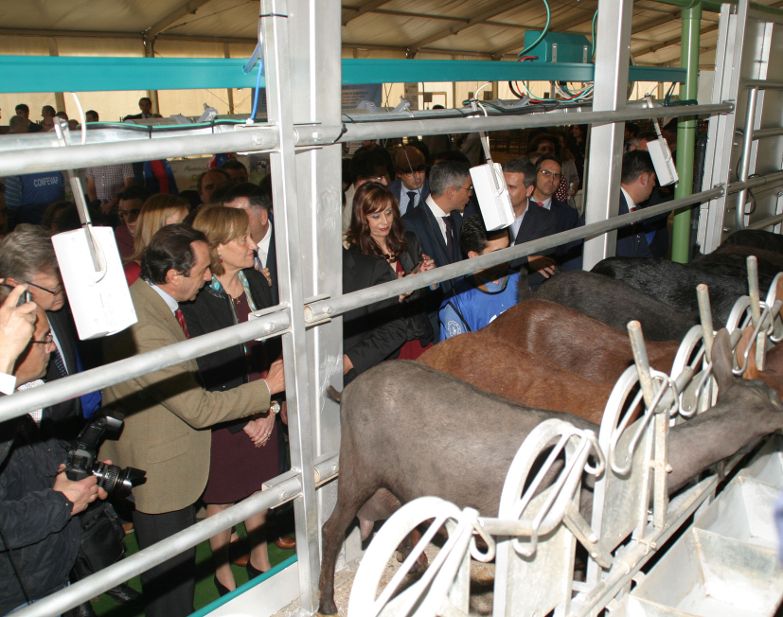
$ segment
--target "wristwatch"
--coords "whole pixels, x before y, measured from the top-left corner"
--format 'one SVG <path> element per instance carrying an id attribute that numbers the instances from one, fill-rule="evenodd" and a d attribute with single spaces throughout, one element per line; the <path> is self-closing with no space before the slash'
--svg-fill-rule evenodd
<path id="1" fill-rule="evenodd" d="M 269 411 L 271 413 L 276 415 L 280 412 L 281 408 L 280 402 L 276 400 L 272 400 L 270 404 Z"/>

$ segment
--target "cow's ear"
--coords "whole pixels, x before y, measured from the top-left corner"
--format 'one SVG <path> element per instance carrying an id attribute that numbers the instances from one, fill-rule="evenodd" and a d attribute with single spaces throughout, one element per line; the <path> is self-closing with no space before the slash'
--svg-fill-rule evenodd
<path id="1" fill-rule="evenodd" d="M 732 385 L 734 378 L 732 372 L 731 346 L 728 331 L 724 328 L 719 331 L 715 337 L 712 348 L 712 373 L 716 380 L 718 385 L 719 391 Z"/>

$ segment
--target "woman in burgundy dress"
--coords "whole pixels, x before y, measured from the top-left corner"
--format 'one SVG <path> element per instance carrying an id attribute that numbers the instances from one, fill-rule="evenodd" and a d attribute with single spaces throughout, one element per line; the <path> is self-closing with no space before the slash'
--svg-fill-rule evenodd
<path id="1" fill-rule="evenodd" d="M 211 206 L 199 212 L 192 226 L 205 234 L 210 244 L 213 277 L 192 303 L 183 303 L 182 308 L 191 338 L 248 320 L 248 313 L 273 305 L 268 281 L 252 267 L 255 246 L 249 234 L 247 215 L 244 210 L 219 206 Z M 271 411 L 249 420 L 245 419 L 220 425 L 212 430 L 210 473 L 203 497 L 209 517 L 260 490 L 263 482 L 279 474 L 279 443 L 275 412 Z M 272 349 L 276 343 L 252 342 L 229 348 L 198 358 L 199 372 L 206 388 L 212 390 L 227 390 L 250 380 L 262 378 L 271 361 L 279 355 L 279 349 Z M 263 512 L 248 519 L 245 523 L 252 545 L 248 567 L 250 578 L 271 568 L 265 538 L 260 538 L 267 514 Z M 216 565 L 215 583 L 222 595 L 236 587 L 228 555 L 230 529 L 209 539 Z"/>

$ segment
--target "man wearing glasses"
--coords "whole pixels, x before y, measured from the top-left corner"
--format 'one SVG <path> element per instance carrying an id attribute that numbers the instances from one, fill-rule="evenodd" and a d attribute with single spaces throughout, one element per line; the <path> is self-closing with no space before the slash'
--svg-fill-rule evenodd
<path id="1" fill-rule="evenodd" d="M 401 216 L 405 215 L 407 211 L 412 210 L 425 201 L 430 192 L 426 177 L 426 162 L 423 153 L 414 146 L 405 145 L 395 149 L 393 158 L 397 179 L 388 187 L 398 202 Z"/>
<path id="2" fill-rule="evenodd" d="M 536 173 L 535 186 L 531 202 L 550 211 L 554 216 L 557 233 L 575 228 L 583 224 L 576 209 L 572 208 L 567 202 L 559 200 L 555 195 L 562 179 L 562 171 L 561 162 L 554 156 L 542 156 L 537 160 L 535 168 Z M 562 270 L 566 271 L 581 269 L 582 241 L 575 241 L 558 247 L 556 253 Z"/>

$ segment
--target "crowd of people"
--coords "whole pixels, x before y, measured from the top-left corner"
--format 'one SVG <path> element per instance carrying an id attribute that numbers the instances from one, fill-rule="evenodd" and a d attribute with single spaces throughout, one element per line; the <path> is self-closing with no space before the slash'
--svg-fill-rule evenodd
<path id="1" fill-rule="evenodd" d="M 0 298 L 6 298 L 0 310 L 0 387 L 7 394 L 246 321 L 251 313 L 279 303 L 273 205 L 270 182 L 250 183 L 247 169 L 235 156 L 225 155 L 198 177 L 196 190 L 180 192 L 165 160 L 87 169 L 85 192 L 96 222 L 113 226 L 138 321 L 132 328 L 98 343 L 77 341 L 51 241 L 51 234 L 80 227 L 75 205 L 64 200 L 62 174 L 32 174 L 4 180 L 10 228 L 0 243 Z M 118 440 L 104 442 L 100 458 L 146 471 L 146 482 L 132 489 L 132 520 L 141 549 L 194 524 L 197 505 L 204 503 L 208 517 L 260 490 L 263 483 L 286 469 L 284 377 L 280 340 L 245 343 L 114 385 L 0 425 L 0 573 L 0 614 L 68 585 L 79 548 L 78 514 L 107 495 L 92 478 L 72 482 L 63 474 L 64 446 L 91 419 L 107 413 L 124 419 L 124 430 Z M 515 217 L 510 229 L 487 231 L 472 186 L 469 158 L 457 148 L 432 153 L 418 140 L 389 149 L 373 142 L 364 143 L 344 165 L 342 278 L 346 293 L 476 257 L 582 225 L 585 221 L 571 201 L 581 182 L 585 155 L 574 128 L 574 140 L 544 132 L 529 141 L 528 154 L 502 165 Z M 581 242 L 575 242 L 352 311 L 344 316 L 344 382 L 389 358 L 414 359 L 439 340 L 482 328 L 517 301 L 520 287 L 534 288 L 560 271 L 581 267 Z M 147 616 L 189 615 L 193 608 L 195 551 L 189 550 L 141 575 Z M 654 170 L 647 153 L 637 147 L 623 158 L 621 213 L 647 205 L 656 189 Z M 245 566 L 251 578 L 271 568 L 266 541 L 291 541 L 267 533 L 267 512 L 244 521 L 251 543 Z M 623 229 L 618 235 L 618 254 L 654 255 L 655 236 L 665 229 L 665 219 Z M 229 552 L 231 529 L 210 539 L 215 568 L 214 584 L 222 595 L 236 588 Z M 152 116 L 148 98 L 140 100 L 141 118 Z M 16 109 L 30 131 L 33 123 Z"/>

